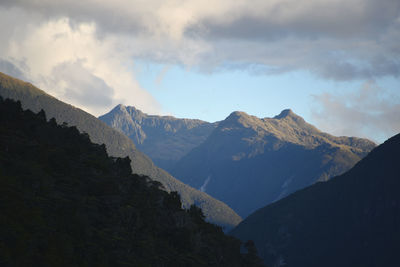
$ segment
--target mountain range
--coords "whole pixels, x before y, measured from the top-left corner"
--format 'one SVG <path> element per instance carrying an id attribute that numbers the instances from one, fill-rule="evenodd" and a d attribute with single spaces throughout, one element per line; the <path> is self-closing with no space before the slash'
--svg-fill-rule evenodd
<path id="1" fill-rule="evenodd" d="M 285 110 L 273 118 L 258 118 L 242 112 L 233 112 L 223 121 L 212 123 L 197 120 L 179 119 L 168 116 L 147 115 L 133 107 L 118 106 L 99 118 L 127 135 L 156 162 L 168 162 L 168 169 L 172 175 L 186 184 L 205 192 L 226 203 L 244 218 L 257 209 L 286 196 L 317 181 L 324 181 L 349 169 L 376 146 L 370 140 L 353 137 L 336 137 L 320 131 L 290 110 Z"/>
<path id="2" fill-rule="evenodd" d="M 179 181 L 162 169 L 158 168 L 149 158 L 136 148 L 132 141 L 123 134 L 106 125 L 95 117 L 77 108 L 62 102 L 29 83 L 13 78 L 0 72 L 0 96 L 4 98 L 8 98 L 20 101 L 23 108 L 38 112 L 43 109 L 46 113 L 48 118 L 54 118 L 60 124 L 66 123 L 71 126 L 76 126 L 79 131 L 88 134 L 92 142 L 99 144 L 105 144 L 107 151 L 111 156 L 118 157 L 129 157 L 131 160 L 131 166 L 134 173 L 143 174 L 148 176 L 157 181 L 161 182 L 164 188 L 168 191 L 177 191 L 180 195 L 184 207 L 188 208 L 193 204 L 198 205 L 203 211 L 206 217 L 209 221 L 225 227 L 227 229 L 231 228 L 239 223 L 241 219 L 232 209 L 222 202 Z"/>
<path id="3" fill-rule="evenodd" d="M 262 262 L 254 252 L 256 248 L 246 243 L 248 253 L 241 253 L 241 242 L 237 239 L 224 234 L 221 227 L 205 222 L 201 209 L 193 205 L 187 210 L 183 209 L 179 195 L 175 192 L 168 193 L 161 189 L 162 184 L 146 176 L 132 174 L 129 158 L 108 157 L 105 146 L 92 143 L 87 133 L 80 133 L 76 128 L 57 124 L 54 118 L 48 121 L 43 110 L 36 114 L 29 110 L 23 111 L 20 103 L 8 99 L 4 101 L 0 96 L 0 266 L 142 266 L 165 267 L 188 266 L 220 266 L 233 267 L 262 266 Z"/>
<path id="4" fill-rule="evenodd" d="M 322 266 L 331 267 L 341 266 L 345 267 L 364 266 L 377 267 L 381 266 L 390 267 L 400 266 L 400 258 L 398 254 L 400 241 L 400 133 L 374 149 L 365 158 L 360 161 L 349 171 L 324 183 L 320 182 L 297 192 L 283 199 L 258 210 L 243 221 L 230 233 L 244 240 L 253 239 L 260 254 L 267 266 L 308 267 L 318 267 Z"/>
<path id="5" fill-rule="evenodd" d="M 0 258 L 0 266 L 263 266 L 256 250 L 269 267 L 400 266 L 398 251 L 400 240 L 400 167 L 399 163 L 400 133 L 378 147 L 370 140 L 354 137 L 336 137 L 319 130 L 289 109 L 272 118 L 259 118 L 236 110 L 221 122 L 209 123 L 204 121 L 146 114 L 135 108 L 119 105 L 99 119 L 81 110 L 60 101 L 30 84 L 0 73 Z M 158 167 L 140 150 L 144 151 L 181 181 Z M 228 237 L 222 232 L 236 226 Z M 238 225 L 241 219 L 234 211 L 247 218 Z"/>

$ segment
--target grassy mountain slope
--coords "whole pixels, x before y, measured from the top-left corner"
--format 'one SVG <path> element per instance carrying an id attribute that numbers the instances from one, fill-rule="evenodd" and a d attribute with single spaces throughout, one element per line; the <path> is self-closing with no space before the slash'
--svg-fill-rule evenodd
<path id="1" fill-rule="evenodd" d="M 179 195 L 175 192 L 170 194 L 159 188 L 160 184 L 147 177 L 132 174 L 129 159 L 107 157 L 105 146 L 91 143 L 87 134 L 81 134 L 76 128 L 57 125 L 54 119 L 47 121 L 44 111 L 36 114 L 28 110 L 23 112 L 20 104 L 10 100 L 4 101 L 0 99 L 0 266 L 174 266 L 260 266 L 259 260 L 253 253 L 240 254 L 240 241 L 224 234 L 221 228 L 205 222 L 200 209 L 194 206 L 187 210 L 182 210 Z"/>
<path id="2" fill-rule="evenodd" d="M 202 190 L 214 197 L 225 202 L 244 218 L 249 214 L 257 209 L 318 181 L 327 180 L 331 177 L 342 173 L 349 169 L 376 145 L 369 140 L 351 137 L 335 137 L 320 131 L 289 110 L 285 110 L 274 118 L 267 118 L 261 119 L 242 112 L 234 112 L 218 125 L 205 142 L 195 148 L 180 160 L 171 172 L 176 177 L 185 183 Z"/>
<path id="3" fill-rule="evenodd" d="M 216 123 L 209 123 L 204 121 L 191 119 L 178 119 L 171 116 L 164 116 L 148 115 L 133 107 L 128 106 L 118 105 L 108 113 L 98 118 L 110 126 L 122 132 L 131 139 L 135 143 L 136 147 L 142 151 L 151 158 L 156 165 L 168 171 L 172 168 L 177 161 L 195 147 L 201 144 L 209 135 L 213 131 L 217 125 Z"/>
<path id="4" fill-rule="evenodd" d="M 128 156 L 131 160 L 131 166 L 134 173 L 148 175 L 153 179 L 162 183 L 167 191 L 176 191 L 180 194 L 183 205 L 187 208 L 192 204 L 196 204 L 202 209 L 208 220 L 212 222 L 228 228 L 232 227 L 238 224 L 241 219 L 235 212 L 222 202 L 215 199 L 204 193 L 184 184 L 173 177 L 163 170 L 155 166 L 151 160 L 141 152 L 137 150 L 131 140 L 121 133 L 113 129 L 93 116 L 79 109 L 64 103 L 49 95 L 30 84 L 0 73 L 0 96 L 21 101 L 23 108 L 37 112 L 43 109 L 46 113 L 48 118 L 55 118 L 57 122 L 61 124 L 65 122 L 69 125 L 77 127 L 80 132 L 84 132 L 88 134 L 92 142 L 99 144 L 105 144 L 107 151 L 111 156 L 120 157 L 124 157 Z"/>
<path id="5" fill-rule="evenodd" d="M 400 259 L 398 255 L 400 239 L 400 134 L 391 138 L 376 148 L 349 171 L 324 183 L 318 183 L 295 193 L 275 203 L 269 205 L 252 214 L 230 233 L 239 238 L 254 240 L 260 254 L 269 266 L 305 267 L 322 266 L 330 267 L 339 266 L 347 267 L 360 266 L 378 267 L 382 266 L 391 267 L 400 266 Z"/>

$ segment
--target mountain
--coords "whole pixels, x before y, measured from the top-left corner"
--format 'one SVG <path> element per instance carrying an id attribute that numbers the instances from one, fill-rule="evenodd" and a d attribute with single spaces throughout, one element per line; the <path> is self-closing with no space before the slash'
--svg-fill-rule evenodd
<path id="1" fill-rule="evenodd" d="M 118 131 L 113 129 L 93 116 L 79 109 L 58 100 L 30 84 L 0 73 L 0 96 L 21 101 L 23 108 L 38 112 L 42 109 L 46 112 L 48 118 L 55 118 L 59 124 L 66 123 L 71 126 L 76 126 L 80 132 L 84 132 L 88 134 L 92 142 L 99 144 L 105 144 L 107 151 L 111 156 L 118 157 L 124 157 L 128 156 L 131 160 L 131 166 L 134 173 L 143 174 L 151 177 L 155 180 L 161 182 L 167 191 L 177 191 L 180 195 L 184 207 L 188 208 L 193 204 L 198 205 L 203 211 L 209 221 L 225 227 L 228 229 L 238 224 L 241 219 L 234 211 L 225 204 L 213 198 L 208 195 L 182 183 L 163 170 L 155 166 L 151 160 L 136 148 L 130 139 Z"/>
<path id="2" fill-rule="evenodd" d="M 307 267 L 334 266 L 351 267 L 355 266 L 386 267 L 400 266 L 400 259 L 398 255 L 400 239 L 400 133 L 376 148 L 349 171 L 324 183 L 317 183 L 263 208 L 252 214 L 230 233 L 241 239 L 252 239 L 255 243 L 268 266 Z"/>
<path id="3" fill-rule="evenodd" d="M 179 196 L 176 192 L 168 193 L 160 188 L 161 184 L 152 180 L 148 177 L 132 174 L 129 158 L 112 158 L 107 155 L 105 146 L 91 143 L 88 134 L 80 134 L 77 128 L 57 124 L 54 119 L 47 121 L 44 111 L 35 114 L 29 110 L 23 111 L 20 104 L 10 100 L 4 101 L 0 98 L 0 266 L 188 266 L 261 266 L 262 262 L 254 253 L 254 247 L 249 247 L 246 254 L 240 254 L 240 241 L 224 234 L 221 228 L 204 221 L 204 216 L 198 207 L 192 206 L 187 210 L 182 209 Z"/>
<path id="4" fill-rule="evenodd" d="M 192 187 L 197 188 L 226 203 L 244 218 L 255 210 L 284 197 L 300 189 L 319 181 L 325 181 L 348 170 L 371 150 L 376 145 L 369 140 L 352 137 L 335 137 L 320 131 L 290 110 L 284 110 L 277 117 L 261 119 L 242 112 L 233 112 L 223 121 L 219 122 L 218 126 L 203 143 L 196 147 L 183 157 L 171 171 L 172 175 Z"/>
<path id="5" fill-rule="evenodd" d="M 210 134 L 216 127 L 218 123 L 209 123 L 204 121 L 192 119 L 180 119 L 170 116 L 163 116 L 149 115 L 142 112 L 134 107 L 128 106 L 118 105 L 108 113 L 98 118 L 104 122 L 132 139 L 137 148 L 151 158 L 156 165 L 168 171 L 170 171 L 177 161 L 195 147 L 201 144 Z"/>

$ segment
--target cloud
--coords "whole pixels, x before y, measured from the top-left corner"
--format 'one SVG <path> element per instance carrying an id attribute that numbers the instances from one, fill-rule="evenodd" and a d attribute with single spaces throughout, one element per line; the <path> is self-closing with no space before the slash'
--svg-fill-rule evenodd
<path id="1" fill-rule="evenodd" d="M 211 71 L 233 65 L 245 67 L 253 67 L 257 64 L 262 69 L 286 71 L 295 70 L 308 70 L 323 78 L 338 80 L 369 79 L 385 76 L 398 76 L 400 72 L 400 2 L 396 0 L 275 0 L 268 1 L 255 0 L 250 3 L 245 0 L 232 1 L 224 0 L 214 1 L 210 4 L 197 0 L 188 1 L 176 0 L 154 0 L 145 2 L 137 0 L 117 0 L 112 2 L 104 0 L 61 1 L 39 0 L 6 0 L 2 5 L 17 8 L 40 14 L 44 19 L 51 20 L 67 17 L 70 24 L 95 23 L 97 35 L 104 36 L 118 36 L 133 48 L 132 56 L 165 63 L 180 64 L 198 67 L 203 70 Z"/>
<path id="2" fill-rule="evenodd" d="M 2 71 L 29 81 L 58 98 L 69 103 L 82 108 L 95 115 L 103 114 L 119 103 L 133 105 L 147 112 L 156 114 L 160 113 L 160 106 L 137 82 L 131 70 L 132 62 L 130 50 L 131 46 L 125 46 L 114 36 L 106 36 L 100 37 L 97 33 L 97 27 L 95 23 L 84 23 L 74 24 L 66 17 L 50 20 L 44 20 L 40 17 L 20 9 L 5 10 L 0 8 L 0 25 L 11 25 L 12 31 L 4 31 L 3 40 L 0 45 L 0 67 Z"/>
<path id="3" fill-rule="evenodd" d="M 379 87 L 374 81 L 368 81 L 358 91 L 341 95 L 334 95 L 330 93 L 326 93 L 314 96 L 315 106 L 312 116 L 317 125 L 322 129 L 336 135 L 344 135 L 368 137 L 373 138 L 374 141 L 381 142 L 392 136 L 400 132 L 400 118 L 399 114 L 400 108 L 400 99 L 399 95 L 394 95 L 389 90 Z"/>
<path id="4" fill-rule="evenodd" d="M 102 113 L 118 102 L 135 106 L 149 113 L 160 113 L 160 106 L 138 83 L 134 75 L 134 60 L 138 59 L 170 65 L 176 64 L 207 72 L 222 71 L 233 68 L 246 69 L 254 73 L 268 75 L 299 70 L 308 71 L 321 78 L 341 81 L 375 79 L 400 76 L 400 0 L 255 0 L 250 2 L 246 0 L 223 0 L 208 2 L 197 0 L 186 1 L 182 0 L 117 0 L 113 1 L 103 0 L 60 1 L 44 0 L 3 0 L 0 4 L 0 23 L 7 26 L 0 29 L 3 42 L 0 43 L 0 68 L 11 74 L 26 78 L 55 96 L 79 106 L 97 115 Z M 95 101 L 84 101 L 84 97 L 95 93 L 100 98 Z M 77 79 L 78 73 L 73 67 L 75 63 L 85 77 Z M 102 92 L 96 91 L 93 87 L 101 88 Z M 102 110 L 100 103 L 105 104 Z"/>
<path id="5" fill-rule="evenodd" d="M 113 104 L 113 89 L 107 85 L 104 80 L 94 75 L 87 69 L 83 66 L 83 62 L 78 61 L 76 62 L 65 62 L 53 68 L 51 76 L 58 83 L 58 87 L 65 91 L 65 96 L 68 100 L 78 102 L 81 106 L 100 107 L 109 106 Z"/>

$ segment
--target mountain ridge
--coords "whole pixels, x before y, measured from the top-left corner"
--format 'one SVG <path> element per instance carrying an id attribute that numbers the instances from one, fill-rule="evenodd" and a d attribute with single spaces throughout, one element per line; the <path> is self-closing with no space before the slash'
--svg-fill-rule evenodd
<path id="1" fill-rule="evenodd" d="M 222 123 L 226 121 L 235 121 L 235 118 L 242 126 L 249 128 L 249 127 L 255 130 L 263 130 L 268 133 L 272 134 L 283 141 L 286 141 L 299 144 L 305 144 L 311 147 L 317 145 L 319 140 L 317 139 L 315 143 L 311 143 L 312 139 L 305 137 L 309 136 L 323 138 L 325 142 L 329 142 L 334 144 L 348 146 L 368 146 L 371 148 L 377 145 L 373 142 L 364 138 L 342 136 L 338 137 L 326 133 L 319 130 L 314 126 L 308 123 L 300 116 L 295 113 L 290 109 L 284 109 L 280 114 L 270 118 L 269 117 L 261 118 L 248 114 L 242 111 L 236 111 L 231 113 Z M 286 133 L 286 135 L 282 135 L 282 133 Z"/>
<path id="2" fill-rule="evenodd" d="M 376 145 L 369 140 L 353 137 L 336 137 L 321 131 L 290 110 L 285 110 L 273 118 L 259 118 L 240 111 L 232 112 L 225 120 L 221 121 L 215 129 L 203 143 L 193 149 L 180 160 L 171 171 L 173 175 L 185 183 L 200 189 L 225 202 L 243 217 L 256 209 L 320 180 L 327 180 L 331 177 L 340 174 L 349 169 L 361 158 L 365 156 Z M 245 202 L 254 203 L 246 207 Z"/>

